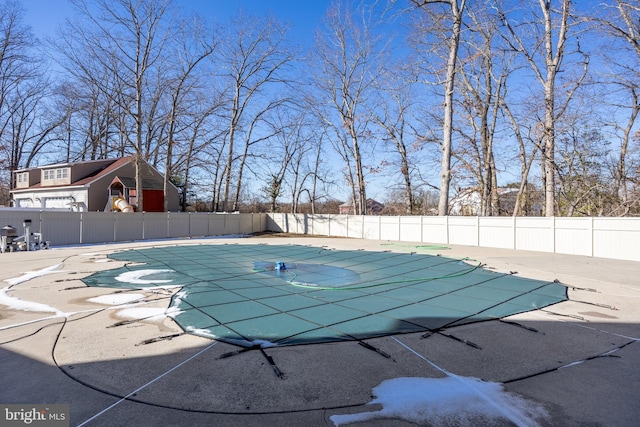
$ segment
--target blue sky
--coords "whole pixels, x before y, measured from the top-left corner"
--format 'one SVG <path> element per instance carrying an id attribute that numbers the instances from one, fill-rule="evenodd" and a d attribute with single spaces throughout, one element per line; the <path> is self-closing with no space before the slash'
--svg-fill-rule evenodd
<path id="1" fill-rule="evenodd" d="M 234 14 L 240 9 L 247 13 L 262 16 L 272 14 L 291 26 L 291 35 L 298 43 L 307 44 L 312 41 L 314 32 L 322 20 L 331 1 L 327 0 L 176 0 L 177 5 L 186 11 L 197 13 L 206 19 L 215 22 L 223 22 Z M 68 0 L 21 0 L 25 11 L 25 23 L 31 26 L 34 34 L 39 38 L 54 36 L 57 27 L 74 14 L 73 8 Z"/>

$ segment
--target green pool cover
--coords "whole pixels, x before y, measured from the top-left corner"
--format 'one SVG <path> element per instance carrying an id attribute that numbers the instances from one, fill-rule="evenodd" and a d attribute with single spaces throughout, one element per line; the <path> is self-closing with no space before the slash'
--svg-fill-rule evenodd
<path id="1" fill-rule="evenodd" d="M 114 259 L 132 262 L 123 268 L 96 273 L 82 280 L 88 285 L 135 289 L 163 286 L 182 286 L 171 299 L 169 313 L 186 332 L 243 346 L 293 345 L 363 339 L 404 333 L 432 331 L 463 324 L 499 318 L 548 306 L 567 299 L 567 289 L 563 284 L 534 280 L 485 270 L 475 261 L 420 254 L 364 251 L 330 250 L 311 246 L 250 244 L 168 246 L 126 251 L 109 255 Z"/>

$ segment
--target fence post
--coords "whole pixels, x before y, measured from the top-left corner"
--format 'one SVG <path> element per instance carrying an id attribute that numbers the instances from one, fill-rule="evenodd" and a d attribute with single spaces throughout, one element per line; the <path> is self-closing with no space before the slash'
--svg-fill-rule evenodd
<path id="1" fill-rule="evenodd" d="M 593 257 L 595 252 L 594 247 L 595 241 L 594 222 L 594 217 L 590 217 L 590 241 L 591 239 L 590 248 L 590 256 Z"/>
<path id="2" fill-rule="evenodd" d="M 447 214 L 445 217 L 446 239 L 446 243 L 448 246 L 449 242 L 449 217 Z"/>
<path id="3" fill-rule="evenodd" d="M 555 214 L 552 218 L 552 229 L 553 247 L 553 252 L 555 255 L 556 251 L 556 219 Z"/>
<path id="4" fill-rule="evenodd" d="M 80 242 L 78 243 L 83 244 L 83 235 L 84 229 L 83 225 L 84 217 L 83 212 L 80 212 L 80 225 L 79 223 L 80 231 L 80 236 L 79 238 Z"/>

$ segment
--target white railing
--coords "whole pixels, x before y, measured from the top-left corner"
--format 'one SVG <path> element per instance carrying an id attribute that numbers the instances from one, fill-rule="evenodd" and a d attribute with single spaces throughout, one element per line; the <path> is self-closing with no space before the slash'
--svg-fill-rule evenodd
<path id="1" fill-rule="evenodd" d="M 203 237 L 221 235 L 246 234 L 267 231 L 391 241 L 476 246 L 557 253 L 636 261 L 640 261 L 640 218 L 615 218 L 593 217 L 577 218 L 555 217 L 536 217 L 382 216 L 280 214 L 154 213 L 124 213 L 78 212 L 30 209 L 7 208 L 0 210 L 0 227 L 11 225 L 17 229 L 18 234 L 23 234 L 22 224 L 25 219 L 31 219 L 31 232 L 38 232 L 54 246 L 174 238 Z"/>
<path id="2" fill-rule="evenodd" d="M 370 216 L 336 215 L 268 214 L 267 230 L 271 231 L 330 236 L 423 243 L 462 245 L 535 251 L 640 261 L 640 218 L 616 218 L 594 217 L 575 218 L 559 217 L 502 217 L 426 216 Z"/>

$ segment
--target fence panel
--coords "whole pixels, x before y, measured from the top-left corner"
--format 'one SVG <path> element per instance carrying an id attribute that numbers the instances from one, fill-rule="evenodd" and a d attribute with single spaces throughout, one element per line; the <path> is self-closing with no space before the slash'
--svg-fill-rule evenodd
<path id="1" fill-rule="evenodd" d="M 114 230 L 115 214 L 113 213 L 95 212 L 83 212 L 81 216 L 81 227 L 82 231 L 80 243 L 86 244 L 93 243 L 101 243 L 114 241 Z"/>
<path id="2" fill-rule="evenodd" d="M 634 261 L 640 261 L 640 219 L 636 218 L 593 218 L 593 256 L 600 257 Z"/>
<path id="3" fill-rule="evenodd" d="M 241 214 L 221 214 L 224 216 L 225 224 L 225 228 L 223 234 L 242 234 L 241 227 Z"/>
<path id="4" fill-rule="evenodd" d="M 422 219 L 422 242 L 431 243 L 448 244 L 448 231 L 447 227 L 448 221 L 448 217 L 423 216 Z"/>
<path id="5" fill-rule="evenodd" d="M 304 214 L 286 214 L 289 218 L 289 224 L 291 224 L 291 232 L 301 234 L 309 234 L 309 216 Z"/>
<path id="6" fill-rule="evenodd" d="M 240 218 L 240 222 L 239 225 L 241 234 L 249 234 L 253 233 L 253 217 L 252 219 L 253 214 L 241 214 L 237 216 L 241 217 Z"/>
<path id="7" fill-rule="evenodd" d="M 115 231 L 114 235 L 115 241 L 129 241 L 142 240 L 144 237 L 144 213 L 125 213 L 115 212 L 113 214 L 115 218 Z"/>
<path id="8" fill-rule="evenodd" d="M 225 227 L 226 215 L 220 214 L 212 213 L 208 218 L 209 223 L 208 224 L 209 236 L 216 236 L 221 235 L 225 233 Z"/>
<path id="9" fill-rule="evenodd" d="M 592 218 L 573 218 L 555 217 L 555 252 L 565 254 L 592 256 Z"/>
<path id="10" fill-rule="evenodd" d="M 209 213 L 189 213 L 189 237 L 201 237 L 209 235 Z"/>
<path id="11" fill-rule="evenodd" d="M 262 214 L 252 214 L 251 219 L 252 217 L 252 232 L 261 232 L 267 230 L 266 223 L 266 214 L 260 213 Z"/>
<path id="12" fill-rule="evenodd" d="M 510 249 L 515 249 L 515 220 L 511 217 L 479 217 L 479 246 Z"/>
<path id="13" fill-rule="evenodd" d="M 189 237 L 189 214 L 175 213 L 167 213 L 168 217 L 168 237 L 172 238 L 185 237 Z"/>
<path id="14" fill-rule="evenodd" d="M 533 218 L 527 217 L 518 217 L 516 220 L 516 245 L 515 249 L 546 252 L 554 252 L 554 218 L 538 217 Z"/>
<path id="15" fill-rule="evenodd" d="M 144 239 L 164 239 L 168 237 L 168 217 L 166 212 L 144 212 Z"/>
<path id="16" fill-rule="evenodd" d="M 61 245 L 76 244 L 80 242 L 81 220 L 81 213 L 77 212 L 57 211 L 42 211 L 40 215 L 41 220 L 40 225 L 42 236 L 45 241 L 50 241 L 52 246 Z M 32 223 L 31 232 L 37 231 Z"/>
<path id="17" fill-rule="evenodd" d="M 340 237 L 348 237 L 348 227 L 349 215 L 331 215 L 331 236 Z"/>
<path id="18" fill-rule="evenodd" d="M 347 237 L 352 238 L 363 238 L 363 231 L 364 221 L 363 216 L 359 215 L 347 215 Z"/>
<path id="19" fill-rule="evenodd" d="M 311 224 L 310 233 L 316 235 L 323 235 L 327 236 L 331 234 L 330 230 L 331 226 L 330 221 L 332 216 L 328 215 L 323 215 L 320 214 L 316 215 L 311 215 Z"/>
<path id="20" fill-rule="evenodd" d="M 379 218 L 380 240 L 391 241 L 396 241 L 400 240 L 400 217 L 390 216 L 384 216 Z"/>
<path id="21" fill-rule="evenodd" d="M 362 216 L 362 229 L 360 229 L 360 234 L 363 239 L 380 240 L 391 240 L 389 233 L 383 234 L 383 228 L 388 228 L 382 225 L 383 217 L 372 215 Z M 398 227 L 398 223 L 396 220 L 396 230 Z M 397 230 L 396 233 L 397 236 Z"/>
<path id="22" fill-rule="evenodd" d="M 463 217 L 453 216 L 448 218 L 449 232 L 449 243 L 454 244 L 472 246 L 478 246 L 478 238 L 479 234 L 477 217 Z"/>
<path id="23" fill-rule="evenodd" d="M 422 242 L 422 217 L 416 216 L 399 216 L 400 225 L 399 232 L 400 233 L 399 238 L 400 241 L 415 242 Z"/>

